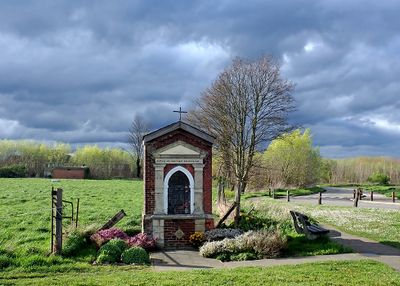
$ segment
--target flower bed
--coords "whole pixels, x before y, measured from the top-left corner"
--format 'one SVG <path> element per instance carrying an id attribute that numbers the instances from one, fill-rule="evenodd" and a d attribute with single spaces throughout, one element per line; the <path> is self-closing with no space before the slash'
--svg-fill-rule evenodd
<path id="1" fill-rule="evenodd" d="M 234 238 L 226 238 L 220 241 L 216 241 L 206 242 L 200 249 L 200 254 L 205 257 L 216 258 L 223 261 L 256 259 L 277 257 L 286 246 L 286 239 L 277 231 L 250 231 Z"/>

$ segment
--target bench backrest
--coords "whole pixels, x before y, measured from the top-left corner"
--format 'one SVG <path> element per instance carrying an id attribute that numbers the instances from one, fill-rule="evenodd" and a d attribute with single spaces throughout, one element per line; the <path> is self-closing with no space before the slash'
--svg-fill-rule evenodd
<path id="1" fill-rule="evenodd" d="M 305 222 L 303 215 L 299 213 L 294 211 L 290 211 L 290 213 L 293 219 L 294 223 L 294 225 L 296 232 L 301 233 L 306 233 L 306 229 L 305 229 L 307 224 Z"/>

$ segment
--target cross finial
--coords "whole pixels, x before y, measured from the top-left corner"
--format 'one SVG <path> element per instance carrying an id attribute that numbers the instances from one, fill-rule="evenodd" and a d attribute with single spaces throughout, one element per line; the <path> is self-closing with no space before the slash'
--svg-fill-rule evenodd
<path id="1" fill-rule="evenodd" d="M 182 113 L 189 113 L 185 111 L 182 111 L 182 109 L 180 106 L 179 111 L 174 111 L 172 112 L 179 113 L 179 121 L 181 121 Z"/>

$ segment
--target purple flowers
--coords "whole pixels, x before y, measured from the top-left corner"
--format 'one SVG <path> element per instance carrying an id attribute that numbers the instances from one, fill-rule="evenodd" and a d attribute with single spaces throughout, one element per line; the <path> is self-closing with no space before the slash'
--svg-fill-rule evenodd
<path id="1" fill-rule="evenodd" d="M 99 247 L 107 242 L 112 239 L 120 239 L 124 240 L 128 243 L 129 247 L 136 246 L 142 247 L 147 250 L 155 249 L 155 240 L 149 235 L 145 233 L 140 233 L 132 237 L 130 237 L 123 231 L 117 228 L 111 228 L 109 229 L 101 230 L 92 235 L 90 239 Z"/>
<path id="2" fill-rule="evenodd" d="M 138 246 L 143 248 L 146 250 L 150 250 L 155 248 L 155 241 L 152 237 L 145 233 L 140 233 L 136 235 L 127 239 L 127 244 L 128 242 L 129 247 L 136 246 Z"/>

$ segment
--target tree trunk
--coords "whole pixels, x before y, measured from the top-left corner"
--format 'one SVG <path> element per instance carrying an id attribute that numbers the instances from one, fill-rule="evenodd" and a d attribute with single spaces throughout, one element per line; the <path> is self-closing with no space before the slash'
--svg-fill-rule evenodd
<path id="1" fill-rule="evenodd" d="M 225 195 L 224 190 L 225 186 L 224 181 L 224 179 L 220 179 L 218 185 L 218 191 L 217 200 L 217 204 L 224 203 L 226 203 Z"/>
<path id="2" fill-rule="evenodd" d="M 138 157 L 136 160 L 136 165 L 137 171 L 136 169 L 137 173 L 136 174 L 137 178 L 140 178 L 141 174 L 141 171 L 140 160 Z"/>
<path id="3" fill-rule="evenodd" d="M 235 226 L 237 227 L 239 223 L 240 217 L 240 212 L 241 206 L 240 204 L 241 200 L 241 196 L 243 187 L 243 183 L 239 181 L 238 184 L 238 186 L 235 198 L 236 206 L 234 221 L 235 221 Z"/>

